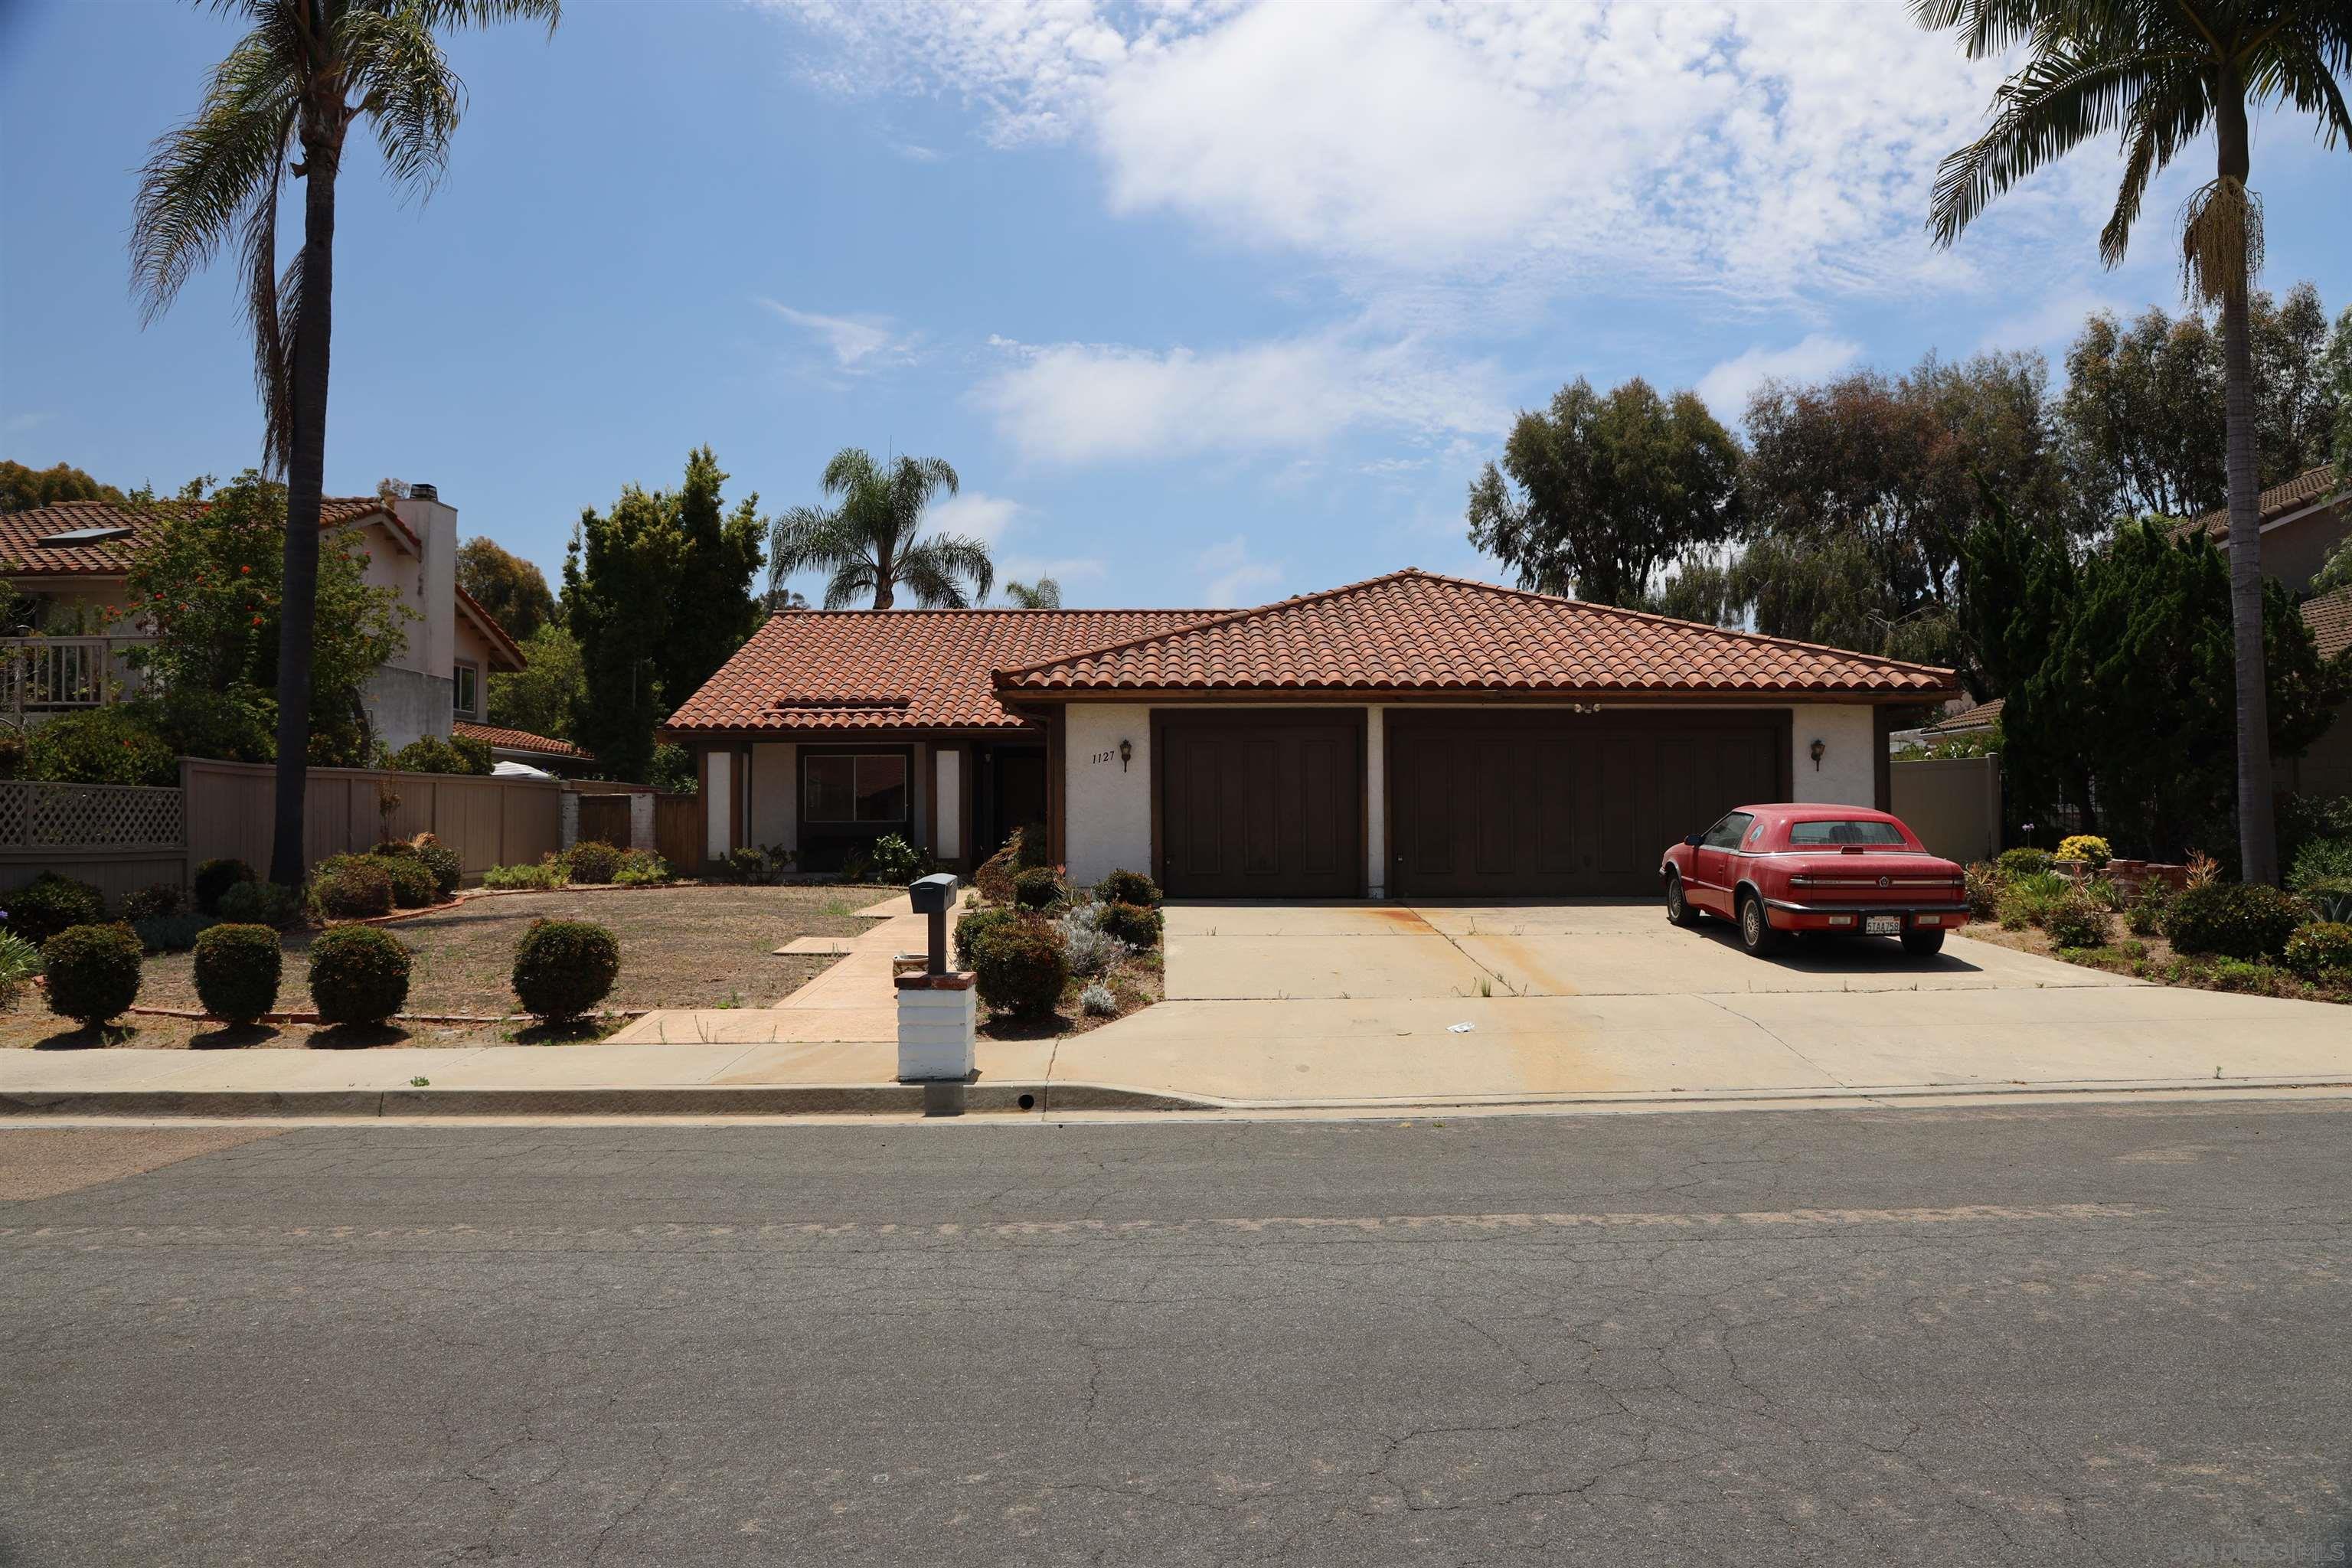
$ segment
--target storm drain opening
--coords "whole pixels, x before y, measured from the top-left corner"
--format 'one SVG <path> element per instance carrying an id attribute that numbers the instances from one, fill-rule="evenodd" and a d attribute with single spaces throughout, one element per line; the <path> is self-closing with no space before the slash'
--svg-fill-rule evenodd
<path id="1" fill-rule="evenodd" d="M 1036 1103 L 1036 1097 L 1031 1093 L 1024 1093 L 1019 1096 L 1016 1103 L 1019 1109 L 1025 1111 L 1035 1109 Z"/>

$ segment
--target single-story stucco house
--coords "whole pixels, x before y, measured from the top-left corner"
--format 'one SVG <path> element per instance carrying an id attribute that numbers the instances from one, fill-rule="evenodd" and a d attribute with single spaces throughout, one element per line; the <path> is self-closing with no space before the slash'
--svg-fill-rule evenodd
<path id="1" fill-rule="evenodd" d="M 820 869 L 884 832 L 898 832 L 966 869 L 1026 821 L 1043 822 L 1057 859 L 1082 883 L 1122 867 L 1150 871 L 1177 898 L 1511 897 L 1651 892 L 1663 847 L 1742 802 L 1787 799 L 1885 805 L 1890 713 L 1917 711 L 1958 691 L 1952 671 L 1409 570 L 1244 611 L 984 609 L 778 613 L 666 724 L 664 734 L 698 753 L 708 857 L 747 845 L 786 846 Z"/>

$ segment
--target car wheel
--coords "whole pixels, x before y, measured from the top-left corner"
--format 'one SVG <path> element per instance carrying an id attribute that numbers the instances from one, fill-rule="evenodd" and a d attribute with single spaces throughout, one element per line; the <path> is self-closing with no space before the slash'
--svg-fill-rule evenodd
<path id="1" fill-rule="evenodd" d="M 1937 955 L 1943 946 L 1946 933 L 1941 930 L 1915 930 L 1906 931 L 1901 937 L 1901 942 L 1906 952 L 1913 956 L 1927 957 Z"/>
<path id="2" fill-rule="evenodd" d="M 1762 900 L 1752 892 L 1742 896 L 1738 908 L 1738 926 L 1742 944 L 1752 955 L 1764 956 L 1776 951 L 1781 945 L 1782 934 L 1770 927 Z"/>
<path id="3" fill-rule="evenodd" d="M 1679 873 L 1670 872 L 1666 879 L 1664 896 L 1666 914 L 1671 924 L 1688 930 L 1698 923 L 1699 910 L 1688 902 Z"/>

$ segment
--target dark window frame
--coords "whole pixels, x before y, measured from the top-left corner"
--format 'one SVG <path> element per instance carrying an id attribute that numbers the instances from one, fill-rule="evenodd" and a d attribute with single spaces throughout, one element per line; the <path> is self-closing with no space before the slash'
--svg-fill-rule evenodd
<path id="1" fill-rule="evenodd" d="M 915 776 L 912 747 L 804 747 L 800 748 L 796 814 L 801 825 L 824 834 L 856 834 L 912 826 L 914 811 Z M 891 760 L 901 767 L 902 814 L 892 817 L 867 817 L 855 815 L 860 801 L 855 763 L 865 758 Z M 851 762 L 851 816 L 846 817 L 820 817 L 810 815 L 809 767 L 814 761 L 842 759 Z"/>

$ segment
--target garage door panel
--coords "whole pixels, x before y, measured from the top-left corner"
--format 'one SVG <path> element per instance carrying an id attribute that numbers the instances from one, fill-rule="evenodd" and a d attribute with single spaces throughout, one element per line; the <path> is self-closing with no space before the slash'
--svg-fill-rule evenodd
<path id="1" fill-rule="evenodd" d="M 1733 805 L 1778 798 L 1786 731 L 1776 714 L 1633 721 L 1584 715 L 1416 718 L 1391 720 L 1393 890 L 1403 896 L 1453 897 L 1636 894 L 1654 891 L 1660 853 L 1667 844 L 1706 825 Z"/>
<path id="2" fill-rule="evenodd" d="M 1301 718 L 1169 721 L 1160 734 L 1160 855 L 1169 893 L 1186 898 L 1304 898 L 1356 896 L 1361 889 L 1361 730 L 1311 714 Z"/>

